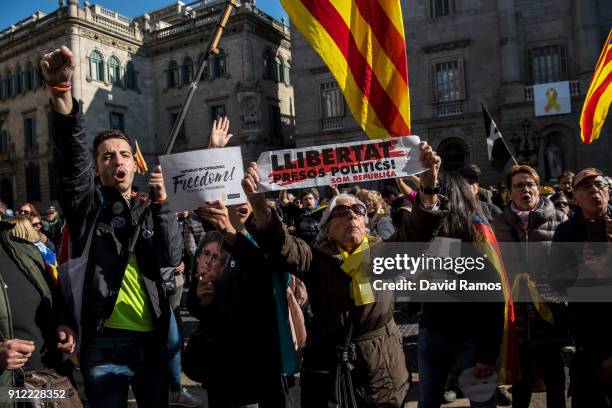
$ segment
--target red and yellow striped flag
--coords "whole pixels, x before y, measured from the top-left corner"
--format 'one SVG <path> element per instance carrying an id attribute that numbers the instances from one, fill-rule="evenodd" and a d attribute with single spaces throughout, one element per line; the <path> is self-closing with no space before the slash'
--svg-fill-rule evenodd
<path id="1" fill-rule="evenodd" d="M 143 155 L 142 154 L 137 141 L 135 141 L 135 152 L 136 170 L 137 174 L 143 175 L 144 174 L 148 171 L 148 167 L 145 160 Z"/>
<path id="2" fill-rule="evenodd" d="M 598 62 L 590 85 L 585 100 L 580 120 L 581 132 L 581 137 L 583 144 L 590 144 L 593 140 L 597 140 L 605 122 L 612 99 L 612 29 L 608 36 Z"/>
<path id="3" fill-rule="evenodd" d="M 407 57 L 400 0 L 280 0 L 292 22 L 317 52 L 329 68 L 343 92 L 348 105 L 358 124 L 362 127 L 369 138 L 382 138 L 392 136 L 410 135 L 410 112 Z"/>

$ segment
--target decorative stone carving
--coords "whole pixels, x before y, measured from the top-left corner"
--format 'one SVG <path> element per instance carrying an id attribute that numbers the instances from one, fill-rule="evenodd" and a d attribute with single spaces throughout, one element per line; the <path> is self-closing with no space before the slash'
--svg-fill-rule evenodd
<path id="1" fill-rule="evenodd" d="M 261 94 L 258 92 L 251 92 L 241 92 L 237 95 L 240 109 L 241 127 L 242 131 L 251 132 L 262 132 L 261 103 Z"/>

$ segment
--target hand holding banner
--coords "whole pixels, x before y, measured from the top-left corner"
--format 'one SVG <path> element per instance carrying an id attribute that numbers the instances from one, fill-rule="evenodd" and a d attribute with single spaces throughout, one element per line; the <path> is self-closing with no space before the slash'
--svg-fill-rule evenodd
<path id="1" fill-rule="evenodd" d="M 256 163 L 261 180 L 259 192 L 311 187 L 386 179 L 418 174 L 426 170 L 420 162 L 418 145 L 420 141 L 419 136 L 406 136 L 402 137 L 318 146 L 296 149 L 275 151 L 262 153 Z"/>
<path id="2" fill-rule="evenodd" d="M 243 167 L 240 147 L 229 147 L 194 151 L 163 156 L 159 157 L 163 172 L 169 203 L 172 209 L 176 211 L 189 210 L 205 206 L 206 201 L 221 200 L 228 205 L 245 203 L 246 199 L 240 183 L 244 172 Z"/>

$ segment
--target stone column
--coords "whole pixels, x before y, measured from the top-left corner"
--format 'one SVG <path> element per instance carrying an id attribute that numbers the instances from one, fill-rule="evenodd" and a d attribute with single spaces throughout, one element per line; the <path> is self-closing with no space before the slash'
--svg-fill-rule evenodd
<path id="1" fill-rule="evenodd" d="M 502 75 L 502 83 L 520 82 L 520 60 L 516 18 L 515 0 L 498 0 L 498 13 Z"/>
<path id="2" fill-rule="evenodd" d="M 577 53 L 576 57 L 578 69 L 576 73 L 578 78 L 590 80 L 602 47 L 598 22 L 598 13 L 597 0 L 574 0 L 574 21 L 576 32 L 575 39 L 576 43 L 574 48 Z"/>

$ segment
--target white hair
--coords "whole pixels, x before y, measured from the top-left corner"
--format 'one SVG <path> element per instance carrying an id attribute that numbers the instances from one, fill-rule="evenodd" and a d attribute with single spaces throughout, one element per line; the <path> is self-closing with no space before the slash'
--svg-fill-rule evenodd
<path id="1" fill-rule="evenodd" d="M 359 204 L 363 205 L 364 209 L 367 209 L 366 205 L 354 195 L 346 193 L 342 193 L 333 197 L 324 211 L 319 223 L 319 227 L 321 231 L 325 225 L 329 222 L 329 218 L 331 213 L 333 209 L 337 204 L 337 200 L 345 200 L 349 199 L 354 201 Z M 368 223 L 367 210 L 364 216 L 364 220 L 366 224 Z"/>

